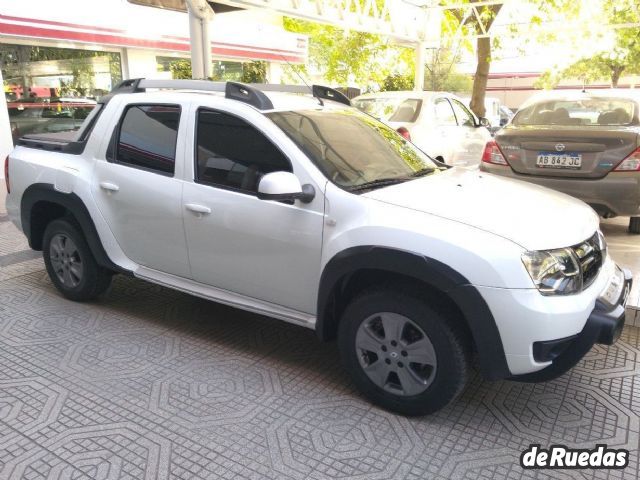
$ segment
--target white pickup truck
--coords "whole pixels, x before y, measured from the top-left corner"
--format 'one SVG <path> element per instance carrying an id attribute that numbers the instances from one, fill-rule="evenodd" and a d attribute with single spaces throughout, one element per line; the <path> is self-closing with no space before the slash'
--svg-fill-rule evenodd
<path id="1" fill-rule="evenodd" d="M 388 126 L 349 106 L 349 100 L 330 88 L 313 86 L 313 95 L 267 92 L 239 83 L 126 80 L 99 103 L 77 133 L 22 137 L 5 162 L 8 214 L 35 250 L 41 250 L 53 284 L 70 300 L 91 300 L 105 291 L 115 273 L 126 274 L 226 304 L 315 329 L 321 340 L 338 339 L 343 363 L 362 392 L 379 405 L 406 414 L 426 414 L 444 407 L 462 391 L 473 361 L 486 378 L 542 381 L 561 375 L 577 363 L 595 343 L 613 344 L 621 332 L 631 277 L 611 260 L 594 211 L 582 202 L 551 190 L 434 162 Z"/>

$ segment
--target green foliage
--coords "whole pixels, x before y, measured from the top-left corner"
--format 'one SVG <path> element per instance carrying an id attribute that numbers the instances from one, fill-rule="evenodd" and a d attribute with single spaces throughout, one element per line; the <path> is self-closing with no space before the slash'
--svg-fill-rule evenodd
<path id="1" fill-rule="evenodd" d="M 403 75 L 395 73 L 387 76 L 382 82 L 381 91 L 397 91 L 412 90 L 414 87 L 414 80 L 413 76 L 409 75 Z"/>
<path id="2" fill-rule="evenodd" d="M 298 65 L 285 67 L 285 74 L 289 81 L 299 82 L 299 76 L 307 77 L 314 72 L 322 72 L 323 77 L 330 82 L 346 85 L 353 81 L 368 88 L 377 89 L 389 75 L 413 75 L 413 50 L 390 44 L 379 35 L 352 31 L 345 31 L 333 26 L 314 23 L 294 18 L 284 17 L 283 24 L 286 30 L 307 35 L 310 39 L 309 46 L 309 66 Z"/>
<path id="3" fill-rule="evenodd" d="M 539 88 L 554 88 L 562 79 L 569 78 L 579 79 L 586 85 L 596 81 L 609 80 L 613 87 L 617 86 L 620 77 L 624 74 L 640 74 L 640 29 L 634 28 L 620 28 L 613 31 L 614 41 L 614 47 L 594 52 L 591 56 L 579 59 L 564 69 L 558 68 L 545 72 L 534 85 Z M 640 22 L 640 0 L 616 0 L 616 2 L 607 2 L 603 5 L 608 24 L 628 24 Z"/>
<path id="4" fill-rule="evenodd" d="M 191 64 L 190 60 L 184 59 L 175 59 L 170 62 L 169 67 L 171 74 L 173 79 L 192 79 L 192 73 Z"/>
<path id="5" fill-rule="evenodd" d="M 242 73 L 241 82 L 246 83 L 265 83 L 267 75 L 267 66 L 266 62 L 260 61 L 251 61 L 253 62 L 244 63 L 242 66 Z"/>

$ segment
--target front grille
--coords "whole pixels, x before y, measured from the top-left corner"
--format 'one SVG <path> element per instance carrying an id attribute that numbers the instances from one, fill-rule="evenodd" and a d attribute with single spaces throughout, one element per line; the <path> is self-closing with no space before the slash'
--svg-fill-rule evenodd
<path id="1" fill-rule="evenodd" d="M 593 283 L 597 276 L 604 262 L 606 255 L 606 246 L 600 233 L 596 232 L 593 236 L 584 242 L 572 248 L 579 260 L 583 278 L 583 288 L 585 289 Z"/>

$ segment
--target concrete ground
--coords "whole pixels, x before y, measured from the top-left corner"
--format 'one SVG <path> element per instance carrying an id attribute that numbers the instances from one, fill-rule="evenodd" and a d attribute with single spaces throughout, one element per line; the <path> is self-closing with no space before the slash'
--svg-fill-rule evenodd
<path id="1" fill-rule="evenodd" d="M 475 376 L 459 400 L 437 414 L 423 418 L 405 418 L 375 408 L 357 394 L 340 365 L 335 344 L 320 344 L 312 331 L 243 312 L 119 275 L 107 297 L 90 305 L 64 301 L 49 282 L 39 254 L 29 251 L 23 236 L 8 222 L 0 203 L 0 479 L 124 479 L 249 478 L 306 479 L 343 478 L 472 479 L 519 478 L 637 479 L 640 474 L 638 459 L 640 419 L 640 329 L 627 327 L 615 347 L 596 347 L 576 368 L 553 382 L 534 385 L 506 381 L 487 382 Z M 520 453 L 532 443 L 593 447 L 599 443 L 632 451 L 630 465 L 624 470 L 523 471 L 519 465 Z M 628 236 L 621 221 L 607 221 L 604 226 L 614 258 L 639 272 L 640 237 Z"/>

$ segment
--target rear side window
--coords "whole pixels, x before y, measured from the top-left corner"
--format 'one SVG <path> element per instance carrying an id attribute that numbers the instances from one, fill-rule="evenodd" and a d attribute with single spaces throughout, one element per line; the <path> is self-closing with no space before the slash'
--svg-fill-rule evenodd
<path id="1" fill-rule="evenodd" d="M 456 116 L 458 121 L 458 124 L 462 126 L 475 127 L 475 121 L 473 116 L 464 105 L 460 102 L 452 98 L 452 105 Z"/>
<path id="2" fill-rule="evenodd" d="M 196 181 L 198 182 L 249 193 L 256 193 L 260 179 L 266 174 L 277 171 L 292 171 L 291 164 L 278 148 L 263 134 L 250 124 L 234 116 L 220 112 L 208 110 L 199 110 L 197 121 L 196 156 Z"/>
<path id="3" fill-rule="evenodd" d="M 175 105 L 131 105 L 125 111 L 121 123 L 116 144 L 116 162 L 171 176 L 174 172 L 177 136 L 180 117 L 180 107 Z"/>
<path id="4" fill-rule="evenodd" d="M 527 106 L 518 112 L 512 122 L 515 125 L 553 125 L 576 126 L 623 126 L 632 124 L 636 116 L 635 109 L 635 101 L 626 98 L 592 97 L 585 96 L 571 99 L 546 100 Z"/>
<path id="5" fill-rule="evenodd" d="M 416 121 L 422 106 L 422 100 L 409 98 L 408 99 L 393 97 L 371 97 L 369 98 L 363 98 L 354 101 L 354 106 L 360 110 L 376 118 L 385 122 L 397 122 L 412 123 Z"/>
<path id="6" fill-rule="evenodd" d="M 447 99 L 442 98 L 435 101 L 435 116 L 437 124 L 443 126 L 457 126 L 456 118 L 449 102 Z"/>

